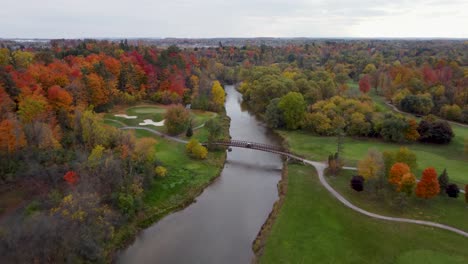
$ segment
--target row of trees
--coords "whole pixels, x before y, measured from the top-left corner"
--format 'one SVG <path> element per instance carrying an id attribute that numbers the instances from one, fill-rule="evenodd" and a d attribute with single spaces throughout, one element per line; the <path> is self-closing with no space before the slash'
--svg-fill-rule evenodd
<path id="1" fill-rule="evenodd" d="M 433 167 L 429 167 L 423 170 L 422 175 L 418 180 L 412 171 L 416 170 L 417 165 L 416 155 L 406 148 L 401 148 L 395 152 L 387 151 L 382 153 L 374 149 L 370 149 L 367 154 L 358 164 L 358 174 L 351 179 L 350 184 L 351 188 L 357 191 L 363 191 L 366 183 L 378 190 L 384 188 L 389 184 L 392 190 L 410 196 L 414 193 L 417 197 L 427 199 L 433 198 L 439 194 L 445 194 L 450 197 L 457 198 L 460 191 L 458 186 L 454 183 L 450 183 L 446 168 L 439 176 Z"/>

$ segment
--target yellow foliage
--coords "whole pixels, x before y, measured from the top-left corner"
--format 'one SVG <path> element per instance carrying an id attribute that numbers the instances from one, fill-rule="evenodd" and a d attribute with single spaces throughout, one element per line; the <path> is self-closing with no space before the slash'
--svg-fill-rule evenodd
<path id="1" fill-rule="evenodd" d="M 212 101 L 215 105 L 216 108 L 219 108 L 223 106 L 225 101 L 225 92 L 220 83 L 218 82 L 220 81 L 214 81 L 213 84 L 211 92 L 212 97 Z"/>

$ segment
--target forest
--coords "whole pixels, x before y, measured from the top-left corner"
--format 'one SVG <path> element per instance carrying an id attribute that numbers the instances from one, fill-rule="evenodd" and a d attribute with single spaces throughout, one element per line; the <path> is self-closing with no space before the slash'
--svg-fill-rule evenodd
<path id="1" fill-rule="evenodd" d="M 83 40 L 77 41 L 54 40 L 45 48 L 10 47 L 8 43 L 0 43 L 0 194 L 20 189 L 24 194 L 15 201 L 2 203 L 0 210 L 0 254 L 13 262 L 61 263 L 68 262 L 104 262 L 109 255 L 108 242 L 118 230 L 128 224 L 142 210 L 145 193 L 165 170 L 150 141 L 136 140 L 135 135 L 102 123 L 102 115 L 116 107 L 147 103 L 167 105 L 190 105 L 192 109 L 223 113 L 224 95 L 220 95 L 220 84 L 237 84 L 245 102 L 272 128 L 301 131 L 315 135 L 326 136 L 342 135 L 400 143 L 449 144 L 454 137 L 451 122 L 468 124 L 468 58 L 466 41 L 433 40 L 429 41 L 383 40 L 311 41 L 304 44 L 224 46 L 220 41 L 217 47 L 196 48 L 171 46 L 163 48 L 148 44 L 129 44 L 126 40 L 114 41 Z M 382 111 L 385 106 L 392 106 L 413 116 Z M 465 153 L 468 153 L 468 139 L 465 139 Z"/>

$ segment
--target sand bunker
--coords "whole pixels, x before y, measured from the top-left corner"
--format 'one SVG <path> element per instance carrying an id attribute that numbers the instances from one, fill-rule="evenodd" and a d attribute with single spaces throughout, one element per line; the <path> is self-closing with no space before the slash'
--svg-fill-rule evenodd
<path id="1" fill-rule="evenodd" d="M 136 116 L 129 116 L 125 114 L 115 114 L 117 115 L 113 115 L 117 117 L 122 117 L 128 119 L 135 119 L 138 117 Z"/>
<path id="2" fill-rule="evenodd" d="M 164 126 L 165 120 L 163 120 L 159 122 L 154 122 L 153 120 L 149 119 L 145 119 L 143 123 L 139 123 L 139 125 L 145 126 L 146 125 L 151 125 L 161 127 L 159 126 Z"/>

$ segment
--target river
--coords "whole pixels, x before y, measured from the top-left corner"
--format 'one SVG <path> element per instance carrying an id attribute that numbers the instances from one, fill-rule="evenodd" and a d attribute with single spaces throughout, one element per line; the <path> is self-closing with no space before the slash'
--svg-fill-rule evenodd
<path id="1" fill-rule="evenodd" d="M 252 243 L 278 197 L 277 184 L 281 177 L 282 161 L 278 155 L 247 149 L 233 148 L 232 152 L 228 152 L 226 163 L 220 177 L 204 190 L 194 203 L 183 210 L 169 215 L 140 233 L 132 245 L 122 252 L 118 259 L 117 263 L 137 263 L 141 264 L 150 263 L 250 263 L 253 257 Z M 226 86 L 226 108 L 227 114 L 231 119 L 230 134 L 233 139 L 244 140 L 275 145 L 280 144 L 266 127 L 250 113 L 241 107 L 242 95 L 232 86 Z"/>

